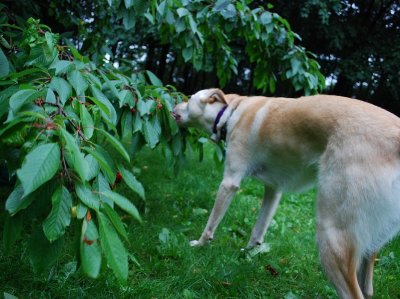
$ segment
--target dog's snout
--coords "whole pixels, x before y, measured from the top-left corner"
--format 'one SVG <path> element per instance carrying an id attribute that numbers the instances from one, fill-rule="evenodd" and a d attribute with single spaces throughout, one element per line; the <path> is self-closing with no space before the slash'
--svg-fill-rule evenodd
<path id="1" fill-rule="evenodd" d="M 181 116 L 177 113 L 176 113 L 174 109 L 171 113 L 173 117 L 176 121 L 180 120 Z"/>
<path id="2" fill-rule="evenodd" d="M 181 120 L 181 116 L 178 111 L 177 106 L 178 105 L 175 105 L 172 110 L 171 113 L 172 117 L 176 120 L 174 121 L 179 121 Z"/>

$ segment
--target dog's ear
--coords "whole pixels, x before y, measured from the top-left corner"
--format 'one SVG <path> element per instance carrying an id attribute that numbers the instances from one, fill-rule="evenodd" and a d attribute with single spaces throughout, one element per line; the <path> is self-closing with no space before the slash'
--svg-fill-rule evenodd
<path id="1" fill-rule="evenodd" d="M 227 102 L 225 96 L 225 95 L 222 90 L 218 89 L 215 89 L 211 90 L 210 96 L 205 98 L 200 101 L 205 104 L 208 103 L 210 104 L 215 102 L 217 101 L 222 103 L 227 104 Z"/>

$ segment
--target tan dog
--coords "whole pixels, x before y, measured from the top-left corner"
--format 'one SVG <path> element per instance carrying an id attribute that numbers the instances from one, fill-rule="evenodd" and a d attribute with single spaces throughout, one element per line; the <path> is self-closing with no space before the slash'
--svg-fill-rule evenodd
<path id="1" fill-rule="evenodd" d="M 263 242 L 264 236 L 278 205 L 282 191 L 303 190 L 316 182 L 318 189 L 317 212 L 317 237 L 321 261 L 326 273 L 341 298 L 361 298 L 373 296 L 372 278 L 376 252 L 400 231 L 400 119 L 385 110 L 361 101 L 342 97 L 322 95 L 303 97 L 298 99 L 255 97 L 244 97 L 236 95 L 224 95 L 220 89 L 201 90 L 191 97 L 188 103 L 182 103 L 176 106 L 173 113 L 178 124 L 185 126 L 198 126 L 209 132 L 214 140 L 218 140 L 226 134 L 227 147 L 224 174 L 213 209 L 200 239 L 191 242 L 192 247 L 203 245 L 213 238 L 214 232 L 224 215 L 243 178 L 249 175 L 259 178 L 265 185 L 265 193 L 259 216 L 247 247 L 254 247 Z"/>

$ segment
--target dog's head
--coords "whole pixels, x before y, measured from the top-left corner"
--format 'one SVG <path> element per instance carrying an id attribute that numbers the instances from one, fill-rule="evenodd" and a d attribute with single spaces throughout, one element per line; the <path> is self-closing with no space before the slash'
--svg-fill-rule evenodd
<path id="1" fill-rule="evenodd" d="M 173 115 L 178 125 L 185 127 L 196 127 L 204 129 L 210 133 L 212 132 L 213 125 L 219 111 L 228 104 L 225 94 L 219 89 L 212 89 L 202 90 L 191 96 L 188 102 L 183 102 L 177 105 L 173 110 Z"/>

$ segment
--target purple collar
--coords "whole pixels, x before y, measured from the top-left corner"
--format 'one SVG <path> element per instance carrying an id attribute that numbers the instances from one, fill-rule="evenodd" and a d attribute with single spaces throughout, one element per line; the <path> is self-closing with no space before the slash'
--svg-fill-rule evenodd
<path id="1" fill-rule="evenodd" d="M 213 129 L 213 133 L 216 134 L 217 134 L 217 126 L 228 105 L 226 105 L 219 111 L 216 118 L 214 122 Z M 221 137 L 220 139 L 224 140 L 226 136 L 226 123 L 221 129 Z"/>

